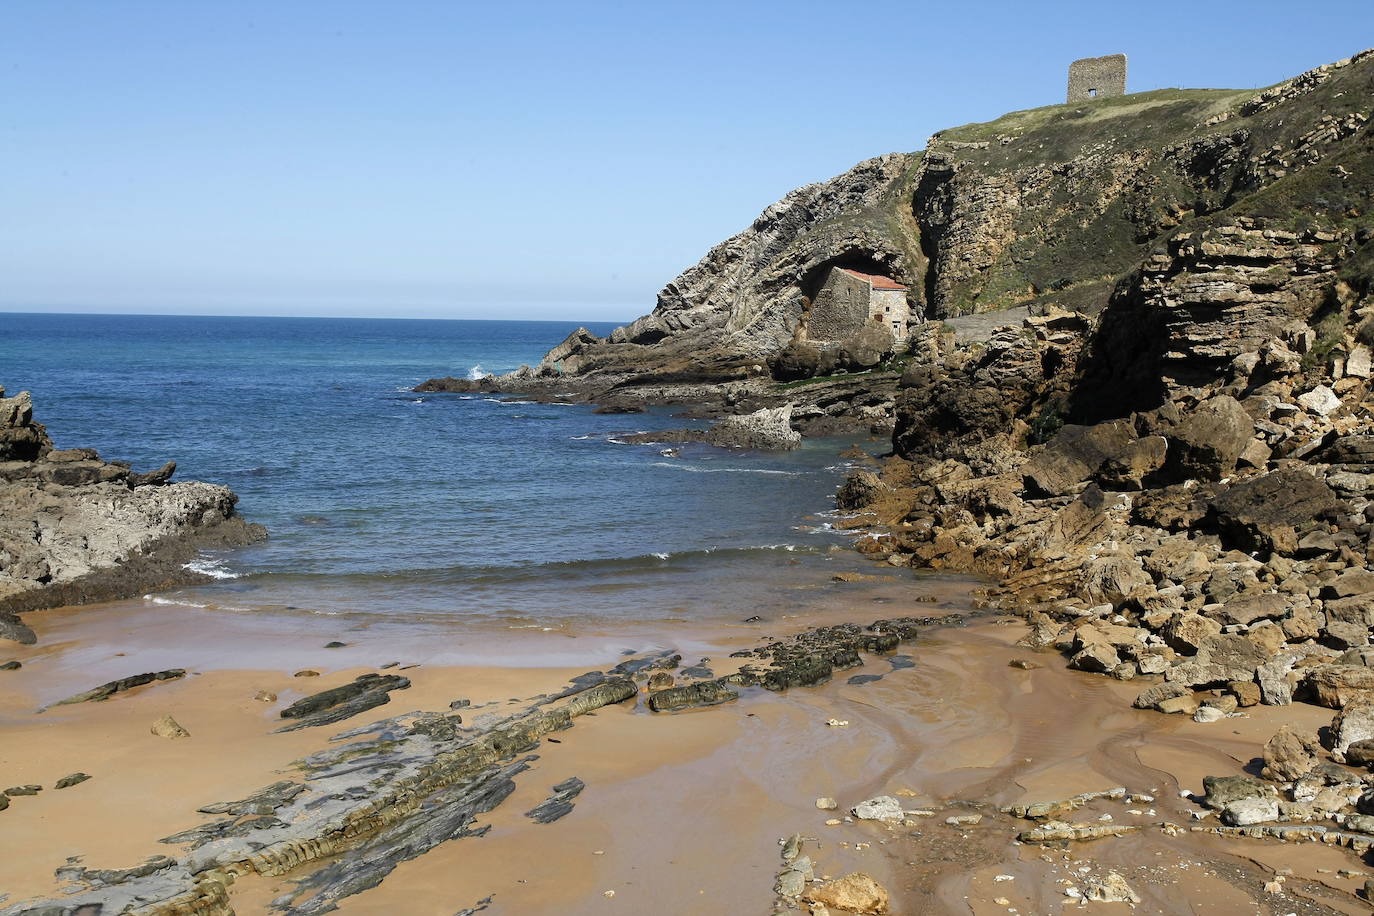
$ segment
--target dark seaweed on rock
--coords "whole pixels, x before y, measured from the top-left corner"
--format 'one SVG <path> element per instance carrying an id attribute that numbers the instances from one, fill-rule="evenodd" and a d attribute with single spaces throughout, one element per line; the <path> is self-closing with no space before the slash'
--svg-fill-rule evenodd
<path id="1" fill-rule="evenodd" d="M 405 677 L 393 675 L 364 674 L 348 684 L 326 690 L 301 699 L 281 710 L 280 717 L 301 720 L 276 730 L 280 732 L 335 723 L 367 710 L 390 702 L 389 691 L 408 688 L 411 682 Z"/>

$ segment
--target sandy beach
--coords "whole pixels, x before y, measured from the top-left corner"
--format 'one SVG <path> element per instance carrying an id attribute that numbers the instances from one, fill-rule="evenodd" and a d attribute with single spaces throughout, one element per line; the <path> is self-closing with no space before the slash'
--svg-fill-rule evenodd
<path id="1" fill-rule="evenodd" d="M 865 871 L 890 890 L 892 913 L 1054 913 L 1081 906 L 1064 891 L 1116 870 L 1142 898 L 1142 911 L 1166 913 L 1366 912 L 1352 894 L 1363 879 L 1336 877 L 1360 862 L 1343 849 L 1191 834 L 1193 804 L 1180 791 L 1200 792 L 1202 776 L 1248 769 L 1281 720 L 1317 729 L 1330 713 L 1313 707 L 1255 707 L 1214 725 L 1130 709 L 1133 686 L 1065 669 L 1060 658 L 1015 647 L 1025 625 L 1012 618 L 974 616 L 967 626 L 935 627 L 898 651 L 915 666 L 873 655 L 819 687 L 774 693 L 754 688 L 725 706 L 653 714 L 641 700 L 608 706 L 543 739 L 510 797 L 481 819 L 486 834 L 455 839 L 397 867 L 379 886 L 339 901 L 341 913 L 450 916 L 487 899 L 489 913 L 766 912 L 773 905 L 780 839 L 797 834 L 821 878 Z M 295 762 L 329 745 L 331 735 L 411 711 L 447 711 L 454 699 L 469 699 L 473 713 L 515 708 L 631 651 L 675 648 L 689 665 L 704 656 L 717 675 L 731 670 L 728 654 L 784 632 L 883 615 L 968 612 L 975 602 L 973 580 L 902 576 L 807 589 L 794 617 L 728 628 L 647 626 L 614 633 L 464 632 L 328 632 L 329 620 L 269 620 L 130 602 L 34 615 L 41 642 L 16 654 L 25 667 L 5 675 L 0 721 L 6 781 L 44 785 L 38 796 L 15 798 L 4 819 L 10 852 L 0 863 L 6 905 L 62 892 L 57 867 L 122 868 L 178 850 L 158 840 L 209 819 L 198 807 L 247 796 L 272 782 L 301 778 Z M 340 724 L 276 734 L 280 708 L 308 693 L 340 685 L 392 661 L 412 684 L 386 704 Z M 1028 824 L 997 809 L 1119 787 L 1151 801 L 1099 800 L 1074 813 L 1074 821 L 1145 825 L 1143 832 L 1055 849 L 1015 841 Z M 111 678 L 175 665 L 188 675 L 139 687 L 100 702 L 43 707 Z M 230 888 L 234 913 L 266 913 L 296 875 L 246 876 Z M 878 795 L 897 795 L 917 815 L 904 827 L 847 818 L 849 807 Z M 524 816 L 570 776 L 586 782 L 570 813 L 548 825 Z M 149 733 L 152 722 L 170 713 L 191 735 L 169 740 Z M 91 774 L 89 781 L 58 791 L 51 784 L 73 771 Z M 1276 895 L 1263 889 L 1280 868 L 1291 870 Z M 977 825 L 950 825 L 945 818 L 981 814 Z M 817 810 L 819 797 L 836 798 L 840 811 Z M 1013 658 L 1031 660 L 1032 670 L 1008 667 Z M 1183 827 L 1174 837 L 1157 828 L 1165 822 Z M 1128 909 L 1125 904 L 1092 904 L 1103 912 Z M 330 634 L 348 645 L 322 649 Z"/>

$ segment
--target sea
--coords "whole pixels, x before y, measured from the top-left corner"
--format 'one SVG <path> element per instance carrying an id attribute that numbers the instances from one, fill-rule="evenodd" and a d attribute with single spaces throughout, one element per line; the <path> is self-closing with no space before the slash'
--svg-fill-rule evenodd
<path id="1" fill-rule="evenodd" d="M 838 572 L 864 568 L 834 524 L 833 493 L 853 465 L 840 454 L 857 445 L 876 455 L 889 445 L 876 439 L 808 439 L 798 451 L 775 453 L 621 443 L 617 435 L 699 424 L 660 407 L 641 414 L 596 414 L 589 405 L 536 403 L 512 396 L 414 392 L 414 385 L 432 376 L 480 377 L 535 363 L 579 322 L 154 316 L 0 313 L 0 382 L 9 394 L 32 391 L 36 414 L 58 447 L 90 447 L 143 471 L 175 459 L 178 479 L 223 483 L 238 493 L 240 515 L 267 528 L 270 537 L 257 545 L 206 554 L 192 564 L 212 581 L 141 598 L 233 613 L 332 615 L 360 621 L 418 621 L 545 629 L 628 620 L 724 620 L 783 613 L 801 599 L 798 592 Z M 585 323 L 595 334 L 609 333 L 611 323 Z"/>

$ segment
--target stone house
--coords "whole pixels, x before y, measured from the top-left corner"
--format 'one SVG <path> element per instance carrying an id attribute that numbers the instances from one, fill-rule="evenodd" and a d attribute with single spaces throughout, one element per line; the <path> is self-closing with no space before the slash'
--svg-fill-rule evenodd
<path id="1" fill-rule="evenodd" d="M 850 337 L 867 324 L 877 324 L 887 327 L 899 341 L 908 337 L 907 323 L 910 317 L 906 287 L 887 277 L 833 266 L 812 303 L 806 325 L 806 338 L 813 341 L 838 341 Z"/>

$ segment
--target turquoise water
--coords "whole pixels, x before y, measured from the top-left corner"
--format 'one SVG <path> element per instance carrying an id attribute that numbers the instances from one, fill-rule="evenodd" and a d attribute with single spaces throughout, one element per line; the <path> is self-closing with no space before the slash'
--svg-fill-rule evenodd
<path id="1" fill-rule="evenodd" d="M 656 447 L 618 444 L 614 434 L 687 425 L 663 408 L 641 415 L 596 415 L 589 406 L 545 405 L 469 395 L 413 393 L 410 387 L 430 376 L 505 371 L 536 360 L 576 326 L 570 322 L 376 320 L 0 314 L 0 385 L 33 392 L 36 413 L 59 447 L 96 447 L 104 458 L 129 460 L 141 471 L 175 458 L 179 477 L 227 484 L 240 495 L 240 513 L 270 529 L 269 541 L 204 559 L 217 582 L 154 597 L 242 612 L 269 610 L 393 619 L 467 619 L 535 626 L 582 619 L 733 617 L 786 608 L 800 570 L 815 572 L 853 563 L 822 518 L 845 467 L 835 456 L 847 441 L 819 440 L 786 454 L 733 453 L 702 447 L 668 458 Z"/>

